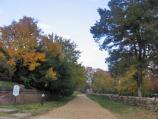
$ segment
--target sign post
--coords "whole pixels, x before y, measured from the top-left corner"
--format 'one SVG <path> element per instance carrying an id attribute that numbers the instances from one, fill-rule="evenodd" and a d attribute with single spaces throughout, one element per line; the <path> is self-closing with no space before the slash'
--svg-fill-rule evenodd
<path id="1" fill-rule="evenodd" d="M 16 98 L 19 94 L 20 90 L 20 86 L 18 85 L 14 85 L 13 90 L 13 94 L 15 97 L 15 104 L 16 102 Z"/>

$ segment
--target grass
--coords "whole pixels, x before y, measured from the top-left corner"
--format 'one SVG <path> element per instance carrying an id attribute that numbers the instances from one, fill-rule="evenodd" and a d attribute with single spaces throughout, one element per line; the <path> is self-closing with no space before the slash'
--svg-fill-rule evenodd
<path id="1" fill-rule="evenodd" d="M 148 110 L 145 109 L 140 107 L 132 106 L 125 104 L 124 104 L 120 102 L 112 101 L 103 96 L 89 95 L 88 96 L 89 98 L 95 101 L 101 105 L 103 107 L 107 109 L 113 113 L 117 118 L 118 116 L 118 119 L 158 119 L 158 113 Z"/>
<path id="2" fill-rule="evenodd" d="M 68 102 L 69 101 L 73 99 L 76 95 L 76 94 L 71 95 L 73 96 L 63 98 L 61 99 L 56 100 L 52 101 L 45 102 L 44 105 L 39 104 L 41 103 L 24 104 L 20 104 L 6 105 L 0 105 L 0 108 L 14 109 L 18 111 L 16 112 L 32 113 L 30 114 L 35 115 L 43 113 L 53 109 L 54 108 L 56 108 L 62 106 Z M 15 83 L 10 82 L 6 81 L 0 81 L 0 89 L 3 88 L 12 89 L 15 84 Z M 8 115 L 7 114 L 3 112 L 4 113 L 0 112 L 0 116 L 4 115 Z"/>
<path id="3" fill-rule="evenodd" d="M 15 83 L 7 81 L 0 81 L 0 88 L 7 88 L 12 89 Z"/>
<path id="4" fill-rule="evenodd" d="M 62 106 L 68 102 L 69 101 L 71 100 L 76 96 L 72 95 L 74 96 L 67 97 L 60 99 L 59 99 L 55 101 L 53 101 L 45 102 L 44 105 L 39 104 L 41 103 L 26 104 L 22 104 L 8 105 L 0 105 L 0 108 L 14 109 L 18 111 L 18 112 L 31 113 L 33 116 L 44 113 L 58 107 Z"/>
<path id="5" fill-rule="evenodd" d="M 78 95 L 82 94 L 82 93 L 78 91 L 74 91 L 74 95 Z"/>

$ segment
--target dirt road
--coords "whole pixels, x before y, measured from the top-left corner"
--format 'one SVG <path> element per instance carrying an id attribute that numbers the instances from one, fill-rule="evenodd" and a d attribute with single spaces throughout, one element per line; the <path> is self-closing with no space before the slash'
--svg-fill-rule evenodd
<path id="1" fill-rule="evenodd" d="M 107 110 L 103 108 L 99 105 L 93 101 L 89 99 L 86 95 L 82 94 L 80 95 L 79 95 L 74 99 L 64 106 L 48 112 L 49 113 L 47 113 L 43 115 L 31 118 L 32 119 L 117 119 L 112 113 Z"/>

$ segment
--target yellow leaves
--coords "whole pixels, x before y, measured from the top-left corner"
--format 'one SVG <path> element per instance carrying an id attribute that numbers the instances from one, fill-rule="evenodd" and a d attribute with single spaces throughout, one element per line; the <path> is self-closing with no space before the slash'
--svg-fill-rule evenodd
<path id="1" fill-rule="evenodd" d="M 48 49 L 53 53 L 56 55 L 60 54 L 62 50 L 62 48 L 60 44 L 56 43 L 52 43 L 48 45 Z"/>
<path id="2" fill-rule="evenodd" d="M 32 63 L 28 63 L 28 67 L 30 71 L 32 71 L 36 69 L 36 67 L 40 66 L 40 64 L 35 62 L 30 62 Z"/>
<path id="3" fill-rule="evenodd" d="M 7 50 L 7 52 L 10 57 L 14 57 L 17 56 L 17 52 L 16 51 L 13 47 L 9 46 L 6 50 Z"/>
<path id="4" fill-rule="evenodd" d="M 23 57 L 25 63 L 35 61 L 45 61 L 45 53 L 35 52 L 28 52 L 24 54 Z"/>
<path id="5" fill-rule="evenodd" d="M 24 65 L 29 67 L 27 68 L 31 71 L 35 70 L 36 67 L 40 66 L 40 63 L 37 62 L 44 62 L 45 60 L 45 53 L 35 52 L 28 52 L 26 53 L 22 56 L 24 61 Z"/>
<path id="6" fill-rule="evenodd" d="M 61 61 L 64 59 L 64 54 L 62 50 L 62 45 L 58 43 L 55 43 L 47 38 L 48 37 L 44 37 L 43 42 L 44 47 L 46 51 L 50 52 L 52 55 L 57 56 L 58 56 Z"/>
<path id="7" fill-rule="evenodd" d="M 110 74 L 107 72 L 100 69 L 99 69 L 94 73 L 93 77 L 94 75 L 94 81 L 92 85 L 93 89 L 95 90 L 102 91 L 111 92 L 113 89 L 113 80 Z"/>
<path id="8" fill-rule="evenodd" d="M 143 82 L 143 86 L 142 89 L 144 90 L 142 90 L 144 94 L 150 93 L 149 92 L 149 91 L 151 88 L 151 82 L 148 76 L 146 75 L 144 78 Z"/>
<path id="9" fill-rule="evenodd" d="M 11 31 L 7 31 L 7 29 L 5 29 L 3 30 L 9 33 L 10 33 L 10 32 L 14 34 L 13 38 L 15 38 L 12 40 L 12 44 L 16 49 L 20 50 L 20 49 L 24 50 L 23 49 L 28 51 L 32 51 L 36 47 L 38 43 L 37 39 L 39 35 L 39 30 L 38 30 L 36 22 L 34 22 L 32 18 L 27 17 L 23 17 L 23 19 L 20 19 L 19 22 L 14 23 L 14 25 L 12 26 L 8 26 L 12 29 Z M 9 38 L 9 35 L 8 36 Z"/>
<path id="10" fill-rule="evenodd" d="M 125 74 L 118 78 L 119 79 L 118 84 L 116 87 L 119 93 L 125 93 L 136 94 L 137 90 L 137 82 L 135 78 L 134 80 L 134 75 L 135 75 L 137 71 L 135 66 L 131 66 Z M 148 93 L 149 89 L 149 81 L 148 77 L 144 76 L 143 78 L 142 87 L 143 90 L 142 90 L 144 93 Z"/>
<path id="11" fill-rule="evenodd" d="M 127 72 L 122 76 L 117 79 L 119 79 L 118 84 L 116 87 L 119 93 L 127 92 L 130 93 L 134 93 L 132 94 L 136 93 L 137 89 L 137 83 L 134 79 L 133 77 L 136 72 L 136 70 L 134 66 L 131 66 Z"/>
<path id="12" fill-rule="evenodd" d="M 16 65 L 15 61 L 11 60 L 9 60 L 8 59 L 7 64 L 11 66 L 15 66 Z"/>
<path id="13" fill-rule="evenodd" d="M 119 77 L 118 85 L 116 87 L 119 93 L 123 93 L 136 94 L 137 92 L 137 83 L 136 78 L 135 80 L 133 76 L 136 72 L 136 69 L 135 69 L 131 67 L 123 76 Z M 148 77 L 144 76 L 146 77 L 143 77 L 142 88 L 143 93 L 146 94 L 148 93 L 150 86 L 149 80 Z"/>
<path id="14" fill-rule="evenodd" d="M 7 54 L 10 56 L 9 61 L 8 59 L 7 64 L 11 66 L 11 67 L 15 67 L 15 65 L 16 65 L 14 60 L 16 59 L 20 59 L 24 61 L 24 66 L 27 66 L 30 71 L 31 71 L 35 70 L 39 65 L 40 67 L 40 62 L 44 62 L 46 59 L 45 60 L 45 56 L 46 58 L 45 53 L 38 52 L 32 51 L 27 51 L 23 49 L 17 49 L 11 46 L 8 46 L 6 49 Z M 4 54 L 0 52 L 0 58 L 1 60 L 4 56 Z"/>
<path id="15" fill-rule="evenodd" d="M 4 56 L 4 54 L 0 52 L 0 61 Z"/>
<path id="16" fill-rule="evenodd" d="M 51 80 L 56 80 L 57 78 L 57 73 L 53 68 L 49 68 L 47 72 L 46 77 L 53 79 Z"/>
<path id="17" fill-rule="evenodd" d="M 16 70 L 16 62 L 13 60 L 11 59 L 6 62 L 10 67 L 13 72 Z"/>
<path id="18" fill-rule="evenodd" d="M 41 62 L 45 61 L 45 53 L 41 53 L 37 52 L 36 54 L 36 58 L 35 56 L 36 60 L 43 61 Z"/>
<path id="19" fill-rule="evenodd" d="M 8 63 L 11 67 L 15 67 L 16 64 L 15 64 L 14 60 L 16 59 L 20 59 L 24 61 L 24 66 L 29 67 L 27 68 L 31 71 L 35 70 L 39 65 L 40 67 L 40 62 L 44 62 L 46 59 L 45 60 L 45 56 L 46 58 L 45 53 L 37 52 L 35 52 L 35 50 L 30 51 L 23 49 L 25 48 L 17 49 L 15 48 L 17 47 L 14 47 L 10 45 L 11 46 L 9 46 L 5 48 L 7 53 L 9 56 L 9 60 L 7 61 L 7 65 Z M 4 57 L 4 54 L 0 52 L 0 59 Z"/>

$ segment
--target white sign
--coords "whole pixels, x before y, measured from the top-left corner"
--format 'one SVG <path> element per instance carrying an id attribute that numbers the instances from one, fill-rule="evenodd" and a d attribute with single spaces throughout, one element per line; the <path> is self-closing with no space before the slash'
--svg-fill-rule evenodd
<path id="1" fill-rule="evenodd" d="M 13 90 L 13 94 L 14 96 L 18 96 L 19 95 L 20 87 L 19 85 L 14 85 Z"/>

